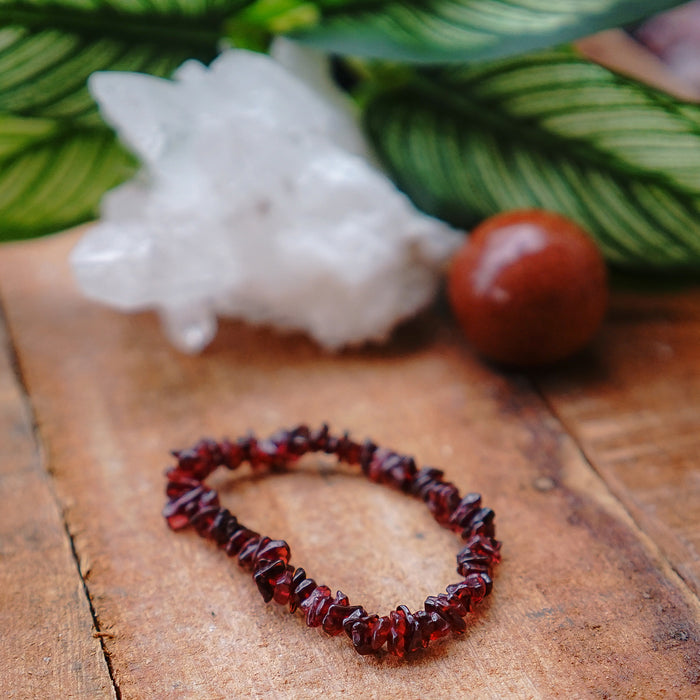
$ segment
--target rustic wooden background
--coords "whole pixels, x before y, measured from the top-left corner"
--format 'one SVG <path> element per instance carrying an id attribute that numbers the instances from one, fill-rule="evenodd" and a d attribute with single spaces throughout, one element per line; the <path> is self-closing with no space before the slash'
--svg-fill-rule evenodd
<path id="1" fill-rule="evenodd" d="M 225 322 L 214 344 L 200 357 L 185 357 L 168 347 L 152 314 L 123 315 L 83 300 L 73 285 L 66 259 L 77 233 L 0 248 L 0 298 L 3 310 L 0 364 L 0 694 L 1 698 L 393 698 L 700 698 L 700 290 L 616 292 L 606 326 L 591 350 L 559 368 L 527 374 L 497 372 L 474 357 L 448 316 L 437 310 L 403 329 L 389 346 L 330 356 L 303 339 Z M 345 637 L 329 638 L 274 606 L 264 606 L 251 579 L 214 547 L 191 533 L 170 533 L 160 515 L 169 448 L 187 446 L 203 435 L 234 437 L 252 428 L 260 434 L 303 421 L 324 422 L 414 455 L 420 464 L 439 464 L 462 491 L 478 490 L 495 510 L 504 553 L 491 598 L 471 620 L 467 635 L 442 641 L 412 660 L 358 657 Z M 292 545 L 292 561 L 369 609 L 385 612 L 401 601 L 413 607 L 454 580 L 455 537 L 437 527 L 422 504 L 312 459 L 301 472 L 259 480 L 240 475 L 223 475 L 223 500 L 246 524 Z"/>

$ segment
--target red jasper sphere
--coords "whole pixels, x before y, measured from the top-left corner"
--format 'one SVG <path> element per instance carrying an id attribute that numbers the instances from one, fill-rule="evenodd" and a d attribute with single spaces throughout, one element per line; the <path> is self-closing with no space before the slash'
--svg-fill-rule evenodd
<path id="1" fill-rule="evenodd" d="M 606 311 L 608 295 L 606 266 L 593 239 L 575 223 L 559 214 L 538 210 L 518 210 L 497 215 L 485 221 L 475 229 L 453 259 L 449 272 L 448 292 L 452 308 L 468 339 L 480 354 L 493 361 L 514 366 L 531 366 L 547 364 L 564 358 L 585 346 L 598 330 Z"/>

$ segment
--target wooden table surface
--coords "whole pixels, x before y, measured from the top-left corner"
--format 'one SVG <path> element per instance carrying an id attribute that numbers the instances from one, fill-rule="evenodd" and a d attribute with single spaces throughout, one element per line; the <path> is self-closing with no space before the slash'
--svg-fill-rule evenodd
<path id="1" fill-rule="evenodd" d="M 0 697 L 5 698 L 544 698 L 700 698 L 700 288 L 672 292 L 615 292 L 607 324 L 591 350 L 561 367 L 529 374 L 497 372 L 475 358 L 448 317 L 436 311 L 409 325 L 386 347 L 328 356 L 305 339 L 224 322 L 215 343 L 199 357 L 185 357 L 168 347 L 152 314 L 124 315 L 84 300 L 74 288 L 66 260 L 77 233 L 0 248 L 1 347 L 0 366 Z M 260 435 L 301 422 L 330 425 L 414 455 L 420 464 L 439 464 L 462 491 L 477 490 L 494 510 L 504 555 L 490 600 L 471 617 L 466 635 L 443 640 L 410 660 L 358 657 L 345 637 L 330 638 L 273 605 L 264 605 L 250 576 L 193 532 L 171 533 L 160 516 L 169 449 L 191 445 L 202 435 L 235 437 L 252 429 Z M 248 526 L 291 542 L 292 561 L 370 610 L 386 612 L 399 602 L 415 607 L 453 581 L 457 539 L 436 525 L 422 504 L 312 458 L 301 471 L 257 480 L 243 473 L 222 476 L 222 499 Z"/>

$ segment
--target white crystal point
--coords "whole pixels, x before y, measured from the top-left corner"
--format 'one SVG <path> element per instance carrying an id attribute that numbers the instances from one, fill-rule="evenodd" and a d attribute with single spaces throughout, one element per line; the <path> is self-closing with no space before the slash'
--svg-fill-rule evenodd
<path id="1" fill-rule="evenodd" d="M 388 179 L 359 153 L 367 151 L 351 110 L 346 110 L 341 101 L 328 101 L 313 87 L 302 82 L 268 56 L 233 49 L 223 54 L 208 68 L 191 61 L 179 68 L 173 82 L 134 74 L 97 74 L 89 87 L 119 133 L 143 159 L 144 169 L 131 181 L 108 193 L 103 200 L 101 222 L 87 232 L 72 252 L 71 261 L 77 281 L 87 296 L 125 310 L 152 308 L 160 313 L 167 335 L 177 347 L 189 353 L 202 349 L 215 334 L 217 314 L 304 331 L 330 349 L 386 338 L 397 322 L 415 313 L 431 300 L 444 265 L 462 238 L 438 220 L 422 215 Z"/>
<path id="2" fill-rule="evenodd" d="M 105 121 L 117 130 L 124 144 L 146 163 L 155 163 L 166 148 L 168 138 L 177 138 L 178 134 L 186 128 L 187 121 L 186 116 L 179 107 L 177 89 L 174 83 L 143 74 L 115 72 L 96 72 L 91 75 L 88 81 L 89 91 L 100 106 L 100 112 Z"/>
<path id="3" fill-rule="evenodd" d="M 355 153 L 373 161 L 374 157 L 358 125 L 359 110 L 347 94 L 340 90 L 331 77 L 330 61 L 325 55 L 314 49 L 282 37 L 276 37 L 270 47 L 270 55 L 281 65 L 303 82 L 318 96 L 333 108 L 328 118 L 333 122 L 330 128 L 336 145 L 350 152 Z"/>
<path id="4" fill-rule="evenodd" d="M 174 346 L 183 352 L 189 354 L 194 354 L 204 349 L 215 337 L 217 328 L 217 321 L 215 312 L 206 304 L 198 304 L 191 307 L 183 306 L 172 309 L 162 308 L 159 313 L 162 325 L 167 336 Z"/>

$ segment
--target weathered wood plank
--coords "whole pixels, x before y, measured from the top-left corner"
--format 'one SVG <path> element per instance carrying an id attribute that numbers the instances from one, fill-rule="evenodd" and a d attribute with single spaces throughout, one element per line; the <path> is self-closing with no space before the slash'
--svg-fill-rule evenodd
<path id="1" fill-rule="evenodd" d="M 67 534 L 45 473 L 39 447 L 33 433 L 32 421 L 14 371 L 4 322 L 0 314 L 0 480 L 0 645 L 0 698 L 23 700 L 33 698 L 114 698 L 114 692 L 99 640 L 93 634 L 95 628 L 81 578 L 76 567 Z"/>
<path id="2" fill-rule="evenodd" d="M 700 593 L 700 290 L 696 287 L 683 291 L 654 295 L 618 293 L 604 333 L 585 364 L 576 363 L 542 375 L 539 382 L 547 398 L 603 477 L 643 529 L 656 541 L 676 569 L 696 593 Z"/>
<path id="3" fill-rule="evenodd" d="M 524 377 L 499 375 L 474 360 L 449 324 L 427 318 L 385 349 L 328 356 L 304 340 L 226 323 L 213 346 L 200 357 L 183 357 L 167 347 L 151 315 L 123 316 L 82 301 L 70 282 L 64 258 L 74 238 L 68 236 L 0 251 L 0 283 L 62 502 L 101 624 L 114 636 L 105 639 L 122 697 L 224 698 L 237 697 L 359 697 L 683 697 L 697 691 L 700 665 L 700 604 L 671 569 L 652 540 L 640 532 Z M 263 433 L 304 420 L 316 425 L 323 420 L 414 455 L 422 463 L 439 464 L 462 490 L 477 489 L 495 510 L 505 553 L 491 601 L 474 619 L 467 636 L 440 644 L 412 662 L 356 657 L 345 638 L 328 639 L 261 601 L 252 581 L 218 551 L 192 534 L 169 533 L 160 516 L 167 449 L 189 444 L 203 434 L 234 436 L 251 428 Z M 349 475 L 315 474 L 320 464 L 312 460 L 306 473 L 257 480 L 234 475 L 222 498 L 247 525 L 291 541 L 294 563 L 369 608 L 384 612 L 401 601 L 414 607 L 453 580 L 457 541 L 436 526 L 420 504 Z"/>

